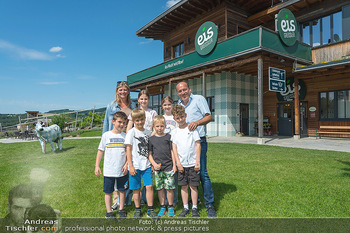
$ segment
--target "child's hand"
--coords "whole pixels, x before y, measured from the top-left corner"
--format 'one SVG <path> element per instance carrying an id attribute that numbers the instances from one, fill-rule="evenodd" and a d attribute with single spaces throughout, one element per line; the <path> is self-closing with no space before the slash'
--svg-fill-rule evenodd
<path id="1" fill-rule="evenodd" d="M 159 171 L 161 168 L 161 163 L 157 164 L 155 162 L 154 166 L 153 166 L 156 171 Z"/>
<path id="2" fill-rule="evenodd" d="M 182 165 L 180 164 L 178 164 L 177 167 L 179 172 L 182 173 L 184 172 L 184 169 Z"/>
<path id="3" fill-rule="evenodd" d="M 95 166 L 95 175 L 98 177 L 100 177 L 100 173 L 101 175 L 102 173 L 99 166 Z"/>
<path id="4" fill-rule="evenodd" d="M 177 168 L 176 165 L 173 165 L 173 169 L 172 169 L 175 174 L 177 172 Z"/>
<path id="5" fill-rule="evenodd" d="M 124 177 L 128 172 L 128 167 L 127 163 L 123 166 L 122 170 Z"/>
<path id="6" fill-rule="evenodd" d="M 130 166 L 129 169 L 129 173 L 133 176 L 135 176 L 137 173 L 134 167 L 132 166 Z"/>
<path id="7" fill-rule="evenodd" d="M 200 171 L 200 164 L 198 163 L 196 163 L 194 169 L 196 171 Z"/>

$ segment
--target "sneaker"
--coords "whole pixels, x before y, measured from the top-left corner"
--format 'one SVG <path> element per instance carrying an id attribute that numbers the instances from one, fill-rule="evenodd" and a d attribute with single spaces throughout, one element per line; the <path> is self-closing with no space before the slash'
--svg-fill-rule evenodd
<path id="1" fill-rule="evenodd" d="M 193 208 L 192 211 L 192 217 L 195 218 L 199 218 L 200 217 L 199 212 L 197 208 Z"/>
<path id="2" fill-rule="evenodd" d="M 209 218 L 216 218 L 217 217 L 216 212 L 214 206 L 210 205 L 211 206 L 208 206 L 206 211 L 208 215 Z"/>
<path id="3" fill-rule="evenodd" d="M 106 212 L 106 214 L 105 218 L 108 219 L 112 220 L 116 219 L 116 218 L 113 213 L 114 212 Z"/>
<path id="4" fill-rule="evenodd" d="M 153 219 L 157 219 L 158 217 L 153 209 L 148 209 L 147 212 L 147 217 L 149 217 Z"/>
<path id="5" fill-rule="evenodd" d="M 120 221 L 121 220 L 126 219 L 127 215 L 126 216 L 126 212 L 123 208 L 123 210 L 119 210 L 118 212 Z"/>
<path id="6" fill-rule="evenodd" d="M 111 206 L 112 211 L 118 210 L 119 208 L 119 206 L 117 202 Z"/>
<path id="7" fill-rule="evenodd" d="M 174 217 L 175 216 L 174 207 L 170 207 L 169 209 L 168 207 L 168 217 Z"/>
<path id="8" fill-rule="evenodd" d="M 189 209 L 185 208 L 184 208 L 180 214 L 179 213 L 178 217 L 184 217 L 188 215 L 189 213 Z"/>
<path id="9" fill-rule="evenodd" d="M 165 216 L 166 209 L 165 208 L 161 208 L 158 214 L 158 217 L 162 217 Z"/>
<path id="10" fill-rule="evenodd" d="M 134 217 L 134 219 L 140 219 L 142 215 L 141 210 L 135 210 Z"/>

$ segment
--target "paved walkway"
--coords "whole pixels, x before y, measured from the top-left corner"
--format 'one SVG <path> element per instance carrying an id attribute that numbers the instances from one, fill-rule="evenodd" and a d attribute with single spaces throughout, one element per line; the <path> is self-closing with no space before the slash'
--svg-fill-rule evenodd
<path id="1" fill-rule="evenodd" d="M 297 140 L 292 137 L 279 137 L 272 136 L 263 138 L 265 139 L 265 145 L 298 148 L 324 150 L 350 152 L 350 138 L 321 138 L 321 139 L 313 137 L 303 137 Z M 238 143 L 257 144 L 258 137 L 242 136 L 244 137 L 208 137 L 208 142 L 215 143 Z M 0 143 L 30 142 L 34 140 L 29 140 L 13 139 L 0 139 Z M 96 137 L 78 137 L 64 138 L 64 140 L 73 140 L 93 138 L 102 138 L 98 136 Z"/>

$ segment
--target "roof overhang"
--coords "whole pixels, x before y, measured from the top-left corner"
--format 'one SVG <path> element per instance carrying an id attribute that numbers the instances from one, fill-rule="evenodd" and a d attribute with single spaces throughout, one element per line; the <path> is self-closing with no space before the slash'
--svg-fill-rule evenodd
<path id="1" fill-rule="evenodd" d="M 215 66 L 218 64 L 238 62 L 237 59 L 241 60 L 239 64 L 245 63 L 244 60 L 247 59 L 254 61 L 253 57 L 257 54 L 272 54 L 281 58 L 300 64 L 308 65 L 312 64 L 311 57 L 311 46 L 298 42 L 294 45 L 290 47 L 285 46 L 280 39 L 278 34 L 271 30 L 262 27 L 258 27 L 221 42 L 217 44 L 213 52 L 205 56 L 199 55 L 196 51 L 138 72 L 128 76 L 127 79 L 131 88 L 136 87 L 145 83 L 152 82 L 167 77 L 190 72 L 200 72 L 201 69 Z M 228 64 L 227 66 L 232 66 L 232 64 Z M 255 74 L 255 70 L 254 72 L 247 72 Z M 233 69 L 236 67 L 230 67 Z M 213 67 L 211 70 L 215 70 Z"/>

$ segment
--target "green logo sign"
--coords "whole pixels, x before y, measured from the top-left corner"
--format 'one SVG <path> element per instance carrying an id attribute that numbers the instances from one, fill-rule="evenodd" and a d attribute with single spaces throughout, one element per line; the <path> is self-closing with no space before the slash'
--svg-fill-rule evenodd
<path id="1" fill-rule="evenodd" d="M 286 80 L 286 90 L 283 92 L 278 92 L 276 93 L 278 101 L 292 101 L 294 100 L 295 90 L 294 81 L 294 77 L 291 77 Z M 298 86 L 299 95 L 299 99 L 302 100 L 305 98 L 306 94 L 306 86 L 303 80 L 299 79 Z"/>
<path id="2" fill-rule="evenodd" d="M 195 47 L 198 54 L 202 55 L 206 55 L 210 53 L 214 48 L 216 44 L 218 35 L 218 32 L 217 27 L 213 22 L 207 21 L 201 25 L 196 34 L 195 41 Z"/>
<path id="3" fill-rule="evenodd" d="M 287 45 L 287 46 L 291 46 L 294 45 L 297 39 L 297 34 L 298 30 L 297 26 L 297 22 L 293 14 L 290 10 L 286 9 L 283 9 L 278 13 L 277 18 L 277 30 L 283 43 Z"/>

